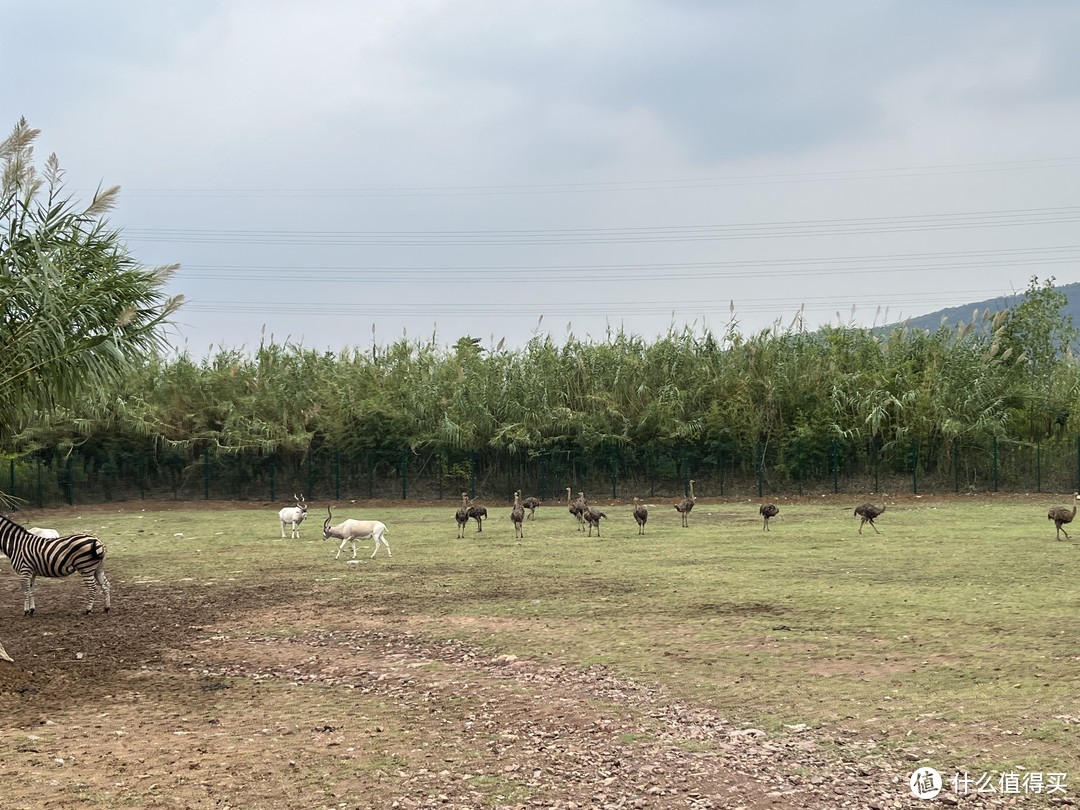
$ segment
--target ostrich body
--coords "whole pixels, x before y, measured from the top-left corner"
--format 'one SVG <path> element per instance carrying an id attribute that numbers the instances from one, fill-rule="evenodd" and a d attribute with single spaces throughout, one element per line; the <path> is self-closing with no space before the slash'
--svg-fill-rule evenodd
<path id="1" fill-rule="evenodd" d="M 645 534 L 645 527 L 648 517 L 648 510 L 645 505 L 640 503 L 640 499 L 635 496 L 634 501 L 633 516 L 639 528 L 639 535 Z"/>
<path id="2" fill-rule="evenodd" d="M 597 532 L 597 537 L 600 537 L 600 520 L 607 517 L 605 513 L 599 510 L 587 506 L 584 508 L 583 517 L 584 521 L 588 523 L 589 527 L 589 537 L 592 537 L 592 529 L 595 525 Z"/>
<path id="3" fill-rule="evenodd" d="M 482 532 L 482 520 L 487 518 L 487 509 L 484 507 L 470 504 L 467 509 L 467 518 L 475 520 L 477 525 L 477 532 Z"/>
<path id="4" fill-rule="evenodd" d="M 862 534 L 863 525 L 869 523 L 874 529 L 876 533 L 880 534 L 875 525 L 875 519 L 886 510 L 885 504 L 879 507 L 871 503 L 867 502 L 862 504 L 855 508 L 854 515 L 861 518 L 859 533 Z"/>
<path id="5" fill-rule="evenodd" d="M 458 527 L 458 539 L 463 538 L 466 526 L 470 517 L 469 512 L 467 493 L 461 492 L 462 504 L 456 512 L 455 517 Z"/>
<path id="6" fill-rule="evenodd" d="M 541 503 L 540 499 L 536 497 L 527 497 L 522 502 L 523 507 L 529 510 L 528 519 L 535 519 L 535 511 Z"/>
<path id="7" fill-rule="evenodd" d="M 571 501 L 571 487 L 566 487 L 568 509 L 569 513 L 578 520 L 578 531 L 584 531 L 584 519 L 583 515 L 585 508 L 583 493 L 579 492 L 577 501 Z"/>
<path id="8" fill-rule="evenodd" d="M 763 530 L 769 530 L 769 520 L 777 515 L 780 511 L 777 505 L 770 503 L 760 505 L 759 512 L 763 518 Z"/>
<path id="9" fill-rule="evenodd" d="M 689 479 L 689 497 L 685 498 L 673 507 L 682 515 L 682 527 L 688 527 L 688 514 L 693 508 L 696 501 L 694 494 L 693 487 L 695 482 L 694 479 Z"/>
<path id="10" fill-rule="evenodd" d="M 520 490 L 515 492 L 514 499 L 514 504 L 510 514 L 510 518 L 514 525 L 515 531 L 515 539 L 519 538 L 523 538 L 522 528 L 522 524 L 525 518 L 525 509 L 521 503 L 520 494 Z"/>
<path id="11" fill-rule="evenodd" d="M 1050 509 L 1047 516 L 1049 520 L 1054 521 L 1057 532 L 1057 540 L 1061 539 L 1060 535 L 1064 532 L 1066 539 L 1071 539 L 1066 530 L 1063 529 L 1063 525 L 1071 523 L 1075 516 L 1077 511 L 1077 499 L 1080 499 L 1080 494 L 1077 494 L 1074 498 L 1071 510 L 1061 507 L 1055 507 Z"/>

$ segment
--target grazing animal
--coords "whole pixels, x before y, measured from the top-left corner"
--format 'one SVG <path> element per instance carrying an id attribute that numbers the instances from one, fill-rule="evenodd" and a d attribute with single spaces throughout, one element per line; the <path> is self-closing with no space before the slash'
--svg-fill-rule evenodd
<path id="1" fill-rule="evenodd" d="M 1077 500 L 1080 499 L 1080 494 L 1076 494 L 1074 498 L 1071 510 L 1061 507 L 1055 507 L 1050 509 L 1047 516 L 1049 520 L 1054 521 L 1057 532 L 1057 540 L 1061 540 L 1060 535 L 1064 532 L 1066 539 L 1071 539 L 1063 526 L 1072 522 L 1077 512 Z"/>
<path id="2" fill-rule="evenodd" d="M 58 531 L 54 529 L 32 527 L 27 530 L 39 537 L 47 539 L 57 539 L 61 536 Z"/>
<path id="3" fill-rule="evenodd" d="M 634 501 L 633 516 L 639 528 L 639 535 L 645 534 L 645 527 L 648 517 L 648 508 L 643 504 L 641 504 L 638 497 L 634 497 Z"/>
<path id="4" fill-rule="evenodd" d="M 578 531 L 584 531 L 584 524 L 585 522 L 583 514 L 585 509 L 584 497 L 582 492 L 578 492 L 578 500 L 571 502 L 571 487 L 566 487 L 567 496 L 568 510 L 571 515 L 578 520 Z"/>
<path id="5" fill-rule="evenodd" d="M 522 505 L 529 510 L 528 519 L 535 519 L 535 511 L 542 503 L 539 498 L 530 496 L 523 500 Z"/>
<path id="6" fill-rule="evenodd" d="M 875 519 L 885 511 L 885 504 L 879 507 L 871 503 L 865 502 L 854 509 L 854 515 L 861 518 L 859 533 L 862 534 L 863 525 L 869 523 L 874 529 L 876 533 L 880 534 L 876 527 Z"/>
<path id="7" fill-rule="evenodd" d="M 470 504 L 467 510 L 468 517 L 476 521 L 477 527 L 477 532 L 482 532 L 482 520 L 486 519 L 488 515 L 486 507 L 478 506 Z"/>
<path id="8" fill-rule="evenodd" d="M 2 644 L 0 644 L 0 660 L 1 660 L 13 663 L 13 659 L 9 656 L 5 649 L 4 649 Z"/>
<path id="9" fill-rule="evenodd" d="M 279 512 L 279 519 L 281 523 L 281 537 L 286 538 L 285 529 L 287 524 L 291 524 L 291 538 L 295 539 L 299 539 L 299 527 L 307 515 L 307 506 L 303 494 L 298 497 L 294 494 L 294 498 L 296 502 L 296 506 L 282 508 Z"/>
<path id="10" fill-rule="evenodd" d="M 693 491 L 694 479 L 689 479 L 689 495 L 673 507 L 682 515 L 682 527 L 688 527 L 688 515 L 695 505 L 696 499 Z"/>
<path id="11" fill-rule="evenodd" d="M 780 511 L 778 505 L 771 503 L 761 504 L 759 511 L 763 518 L 763 530 L 769 530 L 769 520 L 777 515 Z"/>
<path id="12" fill-rule="evenodd" d="M 467 492 L 462 492 L 462 504 L 456 512 L 455 517 L 458 527 L 458 538 L 460 539 L 464 537 L 465 528 L 469 519 Z"/>
<path id="13" fill-rule="evenodd" d="M 607 517 L 605 513 L 597 509 L 585 505 L 583 515 L 583 519 L 589 526 L 589 537 L 592 537 L 592 528 L 595 527 L 597 531 L 597 537 L 600 537 L 600 520 Z"/>
<path id="14" fill-rule="evenodd" d="M 328 509 L 328 516 L 323 525 L 323 540 L 333 538 L 342 540 L 334 559 L 339 558 L 347 543 L 352 543 L 352 558 L 356 559 L 356 540 L 374 538 L 374 548 L 371 558 L 375 557 L 381 543 L 386 549 L 388 557 L 393 557 L 386 537 L 386 525 L 380 521 L 348 519 L 337 525 L 331 527 L 332 515 L 332 505 Z"/>
<path id="15" fill-rule="evenodd" d="M 110 587 L 104 567 L 107 546 L 93 535 L 80 533 L 58 538 L 43 538 L 31 533 L 20 525 L 0 515 L 0 551 L 9 558 L 13 571 L 20 577 L 24 594 L 24 616 L 31 616 L 35 613 L 34 583 L 37 576 L 55 578 L 65 577 L 77 572 L 87 588 L 88 596 L 85 613 L 92 612 L 99 585 L 104 595 L 104 609 L 107 613 L 111 608 Z"/>
<path id="16" fill-rule="evenodd" d="M 521 503 L 520 490 L 515 492 L 514 499 L 514 504 L 510 514 L 510 518 L 514 525 L 515 529 L 515 538 L 523 538 L 522 525 L 525 518 L 525 508 Z"/>

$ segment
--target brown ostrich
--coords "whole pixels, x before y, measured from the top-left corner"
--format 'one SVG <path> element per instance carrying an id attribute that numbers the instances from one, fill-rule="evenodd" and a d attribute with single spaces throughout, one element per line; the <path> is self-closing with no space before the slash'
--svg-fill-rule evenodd
<path id="1" fill-rule="evenodd" d="M 780 511 L 778 506 L 772 503 L 768 503 L 760 505 L 759 512 L 763 518 L 763 530 L 769 530 L 769 520 L 777 515 Z"/>
<path id="2" fill-rule="evenodd" d="M 1073 504 L 1071 510 L 1063 507 L 1055 507 L 1050 509 L 1047 514 L 1048 519 L 1054 522 L 1057 532 L 1057 540 L 1061 540 L 1060 535 L 1064 532 L 1066 539 L 1071 539 L 1063 526 L 1072 522 L 1077 512 L 1077 500 L 1080 499 L 1080 494 L 1076 494 L 1073 500 Z"/>
<path id="3" fill-rule="evenodd" d="M 688 527 L 688 523 L 687 518 L 689 513 L 693 508 L 696 501 L 694 494 L 693 488 L 695 481 L 694 479 L 689 479 L 689 495 L 673 507 L 682 515 L 682 527 Z"/>
<path id="4" fill-rule="evenodd" d="M 522 503 L 523 507 L 529 510 L 528 519 L 535 519 L 535 511 L 541 504 L 541 500 L 536 497 L 526 497 Z"/>
<path id="5" fill-rule="evenodd" d="M 515 531 L 515 539 L 519 538 L 523 538 L 522 525 L 525 518 L 525 507 L 521 504 L 520 489 L 514 493 L 514 504 L 510 514 L 510 518 L 514 525 Z"/>
<path id="6" fill-rule="evenodd" d="M 597 537 L 600 537 L 600 520 L 607 517 L 605 513 L 597 509 L 585 505 L 583 515 L 583 519 L 589 526 L 589 537 L 592 537 L 592 529 L 595 525 L 597 532 Z"/>
<path id="7" fill-rule="evenodd" d="M 854 509 L 854 515 L 861 518 L 859 533 L 862 534 L 863 525 L 869 523 L 874 529 L 876 533 L 880 534 L 876 527 L 875 519 L 885 511 L 885 504 L 879 507 L 871 503 L 865 502 Z"/>
<path id="8" fill-rule="evenodd" d="M 463 538 L 466 526 L 470 517 L 468 509 L 468 498 L 466 492 L 461 492 L 462 504 L 458 509 L 455 516 L 458 527 L 458 539 Z"/>
<path id="9" fill-rule="evenodd" d="M 482 506 L 472 505 L 471 500 L 467 510 L 467 517 L 476 521 L 477 527 L 477 532 L 482 532 L 482 520 L 487 518 L 488 514 L 486 508 Z"/>
<path id="10" fill-rule="evenodd" d="M 577 501 L 571 502 L 571 487 L 566 487 L 567 496 L 568 510 L 571 515 L 578 520 L 578 531 L 584 531 L 584 519 L 583 515 L 585 507 L 583 493 L 579 492 Z"/>
<path id="11" fill-rule="evenodd" d="M 645 527 L 648 517 L 648 510 L 646 506 L 640 503 L 640 499 L 634 496 L 634 501 L 633 516 L 639 527 L 639 535 L 645 534 Z"/>

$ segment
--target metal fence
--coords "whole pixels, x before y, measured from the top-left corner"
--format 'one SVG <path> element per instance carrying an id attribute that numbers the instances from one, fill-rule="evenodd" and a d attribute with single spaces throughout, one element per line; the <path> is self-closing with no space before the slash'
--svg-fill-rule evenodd
<path id="1" fill-rule="evenodd" d="M 744 444 L 694 444 L 646 449 L 612 445 L 587 450 L 571 447 L 536 453 L 512 453 L 502 450 L 396 450 L 347 455 L 333 449 L 312 447 L 304 455 L 161 450 L 45 452 L 10 460 L 6 471 L 0 468 L 0 490 L 35 507 L 148 499 L 292 502 L 293 495 L 303 493 L 308 500 L 376 499 L 457 502 L 464 491 L 471 497 L 510 500 L 515 489 L 551 502 L 565 499 L 567 487 L 595 499 L 682 497 L 693 478 L 696 495 L 704 497 L 765 497 L 792 495 L 892 493 L 1071 492 L 1080 490 L 1080 437 L 1040 444 L 990 440 L 965 444 L 923 440 L 887 444 L 837 440 Z"/>

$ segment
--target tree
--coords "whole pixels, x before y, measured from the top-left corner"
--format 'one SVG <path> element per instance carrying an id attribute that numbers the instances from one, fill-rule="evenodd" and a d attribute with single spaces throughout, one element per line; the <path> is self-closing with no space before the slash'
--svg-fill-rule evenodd
<path id="1" fill-rule="evenodd" d="M 0 144 L 0 162 L 3 172 L 0 193 L 0 445 L 7 443 L 30 418 L 44 419 L 56 409 L 72 406 L 116 384 L 125 372 L 165 346 L 164 326 L 183 301 L 181 296 L 168 297 L 164 289 L 176 266 L 146 269 L 129 254 L 119 232 L 110 228 L 103 216 L 114 207 L 120 188 L 99 189 L 85 208 L 64 194 L 61 166 L 53 153 L 40 173 L 34 164 L 33 145 L 39 133 L 20 118 L 9 137 Z"/>

